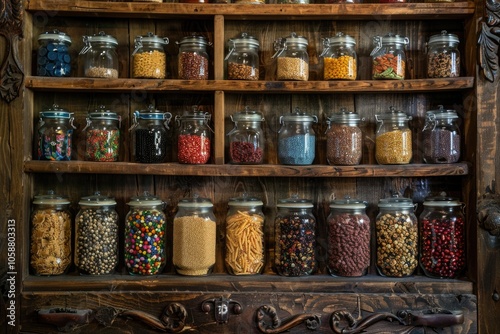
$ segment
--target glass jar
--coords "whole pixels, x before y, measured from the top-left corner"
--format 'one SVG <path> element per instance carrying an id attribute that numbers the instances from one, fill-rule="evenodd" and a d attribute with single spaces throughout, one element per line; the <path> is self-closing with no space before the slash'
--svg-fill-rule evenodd
<path id="1" fill-rule="evenodd" d="M 173 222 L 173 264 L 177 273 L 182 275 L 197 276 L 207 275 L 211 273 L 215 264 L 216 256 L 216 220 L 213 211 L 213 203 L 208 199 L 195 196 L 196 197 L 180 200 L 178 204 L 178 210 Z"/>
<path id="2" fill-rule="evenodd" d="M 236 164 L 259 164 L 263 162 L 265 150 L 265 141 L 264 134 L 261 128 L 261 122 L 265 120 L 262 114 L 252 110 L 247 106 L 244 111 L 236 113 L 230 116 L 231 119 L 234 123 L 234 128 L 227 134 L 229 141 L 229 150 L 230 162 Z"/>
<path id="3" fill-rule="evenodd" d="M 134 111 L 133 124 L 130 130 L 132 133 L 132 160 L 136 162 L 147 163 L 160 163 L 170 161 L 169 156 L 172 149 L 168 134 L 169 127 L 169 123 L 172 117 L 171 113 L 167 112 L 162 112 L 154 108 L 151 104 L 147 110 Z"/>
<path id="4" fill-rule="evenodd" d="M 426 163 L 453 163 L 458 162 L 461 154 L 461 138 L 459 126 L 457 125 L 458 116 L 455 110 L 445 109 L 440 105 L 437 110 L 431 110 L 426 113 L 426 122 L 422 132 L 423 142 L 423 158 Z"/>
<path id="5" fill-rule="evenodd" d="M 178 152 L 177 157 L 179 163 L 192 164 L 204 164 L 208 162 L 211 154 L 211 133 L 212 131 L 208 124 L 212 116 L 208 113 L 197 109 L 194 105 L 192 112 L 187 111 L 181 116 L 176 116 L 176 123 L 180 128 L 178 138 Z"/>
<path id="6" fill-rule="evenodd" d="M 51 32 L 46 32 L 38 36 L 39 47 L 37 51 L 37 76 L 58 77 L 69 77 L 71 73 L 71 56 L 69 52 L 69 48 L 72 43 L 71 37 L 56 29 Z"/>
<path id="7" fill-rule="evenodd" d="M 162 38 L 150 32 L 146 35 L 142 36 L 137 36 L 135 40 L 135 49 L 132 54 L 132 64 L 133 62 L 132 75 L 135 78 L 145 78 L 162 79 L 166 78 L 166 54 L 164 48 L 170 41 L 167 37 Z"/>
<path id="8" fill-rule="evenodd" d="M 372 79 L 397 79 L 401 80 L 405 78 L 406 56 L 405 51 L 406 46 L 409 42 L 409 38 L 389 33 L 384 36 L 374 36 L 373 41 L 375 46 L 370 55 L 372 58 Z"/>
<path id="9" fill-rule="evenodd" d="M 361 119 L 357 113 L 348 111 L 344 108 L 341 108 L 340 111 L 327 118 L 327 122 L 328 128 L 326 132 L 327 148 L 327 160 L 330 165 L 356 165 L 360 163 L 362 157 L 363 145 L 363 134 L 359 126 Z"/>
<path id="10" fill-rule="evenodd" d="M 265 218 L 262 210 L 263 202 L 259 199 L 246 196 L 237 198 L 233 198 L 228 202 L 229 210 L 226 217 L 226 237 L 225 244 L 226 248 L 225 259 L 226 268 L 231 275 L 251 275 L 261 273 L 265 264 L 265 251 L 264 222 Z"/>
<path id="11" fill-rule="evenodd" d="M 449 33 L 444 29 L 440 34 L 432 35 L 427 44 L 427 78 L 443 78 L 460 77 L 460 53 L 458 49 L 459 39 L 457 35 Z"/>
<path id="12" fill-rule="evenodd" d="M 121 117 L 117 113 L 107 110 L 105 106 L 100 106 L 100 107 L 89 113 L 87 119 L 87 124 L 83 131 L 85 131 L 86 145 L 85 160 L 90 161 L 109 162 L 118 161 L 119 158 Z"/>
<path id="13" fill-rule="evenodd" d="M 290 197 L 292 198 L 279 200 L 277 204 L 277 214 L 275 220 L 275 257 L 274 261 L 276 273 L 280 275 L 293 277 L 309 275 L 315 271 L 317 266 L 315 257 L 316 241 L 316 219 L 312 213 L 313 203 L 307 199 L 301 199 L 296 196 Z"/>
<path id="14" fill-rule="evenodd" d="M 166 263 L 166 217 L 163 211 L 164 203 L 157 197 L 145 192 L 143 195 L 131 198 L 129 203 L 130 209 L 125 218 L 124 247 L 125 266 L 129 274 L 134 275 L 154 275 L 161 274 Z"/>
<path id="15" fill-rule="evenodd" d="M 229 51 L 225 58 L 227 69 L 227 78 L 230 80 L 259 80 L 259 42 L 255 37 L 251 36 L 244 32 L 237 37 L 228 41 L 229 47 Z"/>
<path id="16" fill-rule="evenodd" d="M 60 275 L 66 273 L 71 263 L 72 253 L 72 226 L 71 228 L 72 218 L 69 209 L 70 200 L 65 196 L 56 194 L 51 190 L 45 195 L 39 195 L 34 197 L 33 204 L 34 208 L 31 217 L 31 234 L 30 257 L 30 263 L 33 274 L 46 276 L 55 275 Z"/>
<path id="17" fill-rule="evenodd" d="M 415 207 L 411 199 L 407 198 L 393 197 L 392 198 L 380 199 L 378 206 L 380 211 L 376 218 L 376 245 L 377 249 L 376 262 L 376 266 L 380 275 L 390 277 L 404 277 L 412 275 L 418 264 L 418 222 L 414 212 Z"/>
<path id="18" fill-rule="evenodd" d="M 323 57 L 323 74 L 324 80 L 335 80 L 339 79 L 350 80 L 355 80 L 357 76 L 357 55 L 354 48 L 356 44 L 355 39 L 348 35 L 344 35 L 344 33 L 340 32 L 333 37 L 327 38 L 323 38 L 323 50 L 319 57 Z"/>
<path id="19" fill-rule="evenodd" d="M 376 140 L 375 147 L 376 159 L 379 164 L 408 164 L 412 158 L 412 133 L 407 122 L 413 118 L 407 115 L 402 111 L 397 110 L 393 107 L 390 107 L 388 112 L 379 115 L 375 115 L 377 123 L 379 123 L 376 134 Z"/>
<path id="20" fill-rule="evenodd" d="M 335 200 L 330 203 L 330 213 L 327 219 L 328 233 L 328 255 L 327 266 L 330 274 L 334 276 L 356 277 L 365 275 L 370 264 L 370 243 L 371 235 L 370 220 L 365 211 L 366 207 L 366 202 L 348 197 L 343 200 Z"/>
<path id="21" fill-rule="evenodd" d="M 79 54 L 84 56 L 84 77 L 105 78 L 118 78 L 118 56 L 116 50 L 118 43 L 116 39 L 111 35 L 107 35 L 102 31 L 91 36 L 83 36 L 83 41 L 84 45 Z"/>
<path id="22" fill-rule="evenodd" d="M 118 264 L 118 230 L 119 218 L 115 209 L 116 203 L 115 199 L 101 195 L 99 191 L 90 196 L 84 197 L 79 201 L 80 209 L 75 219 L 75 241 L 74 262 L 76 266 L 81 274 L 96 275 L 101 275 L 112 274 Z"/>
<path id="23" fill-rule="evenodd" d="M 187 80 L 207 80 L 209 77 L 209 56 L 207 52 L 207 46 L 211 45 L 204 36 L 191 35 L 183 38 L 180 42 L 175 43 L 179 45 L 178 66 L 178 79 Z"/>
<path id="24" fill-rule="evenodd" d="M 36 153 L 38 160 L 44 160 L 67 161 L 71 160 L 73 131 L 77 128 L 73 124 L 73 113 L 59 107 L 55 103 L 52 107 L 40 112 L 40 116 L 36 134 L 36 140 L 37 144 Z"/>
<path id="25" fill-rule="evenodd" d="M 290 36 L 277 39 L 274 43 L 274 48 L 276 52 L 272 57 L 277 59 L 277 80 L 288 80 L 307 81 L 309 76 L 309 57 L 307 51 L 308 41 L 304 36 L 299 36 L 293 31 Z"/>
<path id="26" fill-rule="evenodd" d="M 316 139 L 315 132 L 312 126 L 313 123 L 317 123 L 317 116 L 301 112 L 299 108 L 296 108 L 294 112 L 287 115 L 280 116 L 280 121 L 281 127 L 278 133 L 278 158 L 281 164 L 288 165 L 309 165 L 313 163 L 315 156 L 315 147 Z"/>

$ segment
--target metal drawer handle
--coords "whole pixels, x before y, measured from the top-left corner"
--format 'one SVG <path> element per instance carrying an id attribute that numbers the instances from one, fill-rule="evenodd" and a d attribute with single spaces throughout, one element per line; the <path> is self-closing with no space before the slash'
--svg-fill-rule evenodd
<path id="1" fill-rule="evenodd" d="M 219 298 L 214 298 L 203 301 L 201 308 L 203 312 L 207 313 L 213 310 L 217 323 L 222 324 L 227 323 L 229 316 L 231 310 L 235 314 L 240 314 L 243 312 L 243 308 L 241 304 L 237 301 L 229 299 L 222 297 Z"/>

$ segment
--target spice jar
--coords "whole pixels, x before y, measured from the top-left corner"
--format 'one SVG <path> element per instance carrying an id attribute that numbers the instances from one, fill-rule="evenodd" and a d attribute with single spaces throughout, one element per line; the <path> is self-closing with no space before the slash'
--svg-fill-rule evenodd
<path id="1" fill-rule="evenodd" d="M 277 206 L 278 211 L 275 220 L 275 260 L 274 258 L 275 269 L 278 274 L 284 276 L 303 276 L 312 274 L 316 269 L 315 248 L 316 250 L 316 220 L 312 212 L 313 204 L 311 200 L 298 198 L 298 196 L 293 196 L 288 199 L 282 199 L 278 201 Z"/>
<path id="2" fill-rule="evenodd" d="M 202 36 L 192 35 L 183 38 L 180 42 L 175 43 L 179 45 L 178 66 L 178 73 L 179 79 L 188 80 L 207 80 L 209 77 L 209 57 L 206 48 L 212 44 L 208 42 L 206 38 Z"/>
<path id="3" fill-rule="evenodd" d="M 373 79 L 398 79 L 400 80 L 405 79 L 405 72 L 406 60 L 405 47 L 409 42 L 409 38 L 389 33 L 384 36 L 374 36 L 373 41 L 375 46 L 370 55 L 372 58 L 372 75 Z"/>
<path id="4" fill-rule="evenodd" d="M 379 164 L 408 164 L 412 158 L 412 133 L 407 122 L 413 118 L 407 115 L 402 111 L 397 110 L 393 107 L 390 107 L 388 112 L 379 115 L 375 115 L 377 123 L 379 123 L 376 134 L 376 140 L 375 147 L 376 159 Z"/>
<path id="5" fill-rule="evenodd" d="M 357 56 L 354 48 L 356 44 L 355 39 L 348 35 L 344 35 L 344 33 L 340 32 L 333 37 L 327 38 L 323 38 L 323 50 L 319 57 L 323 57 L 323 72 L 324 80 L 334 80 L 338 79 L 355 80 L 357 76 Z"/>
<path id="6" fill-rule="evenodd" d="M 328 233 L 328 256 L 327 265 L 330 274 L 334 276 L 356 277 L 365 275 L 370 264 L 370 237 L 371 233 L 370 224 L 370 220 L 365 211 L 367 203 L 360 200 L 347 198 L 340 200 L 335 200 L 330 203 L 330 213 L 327 219 Z"/>
<path id="7" fill-rule="evenodd" d="M 461 139 L 459 126 L 457 125 L 458 116 L 455 110 L 445 109 L 440 105 L 437 110 L 431 110 L 426 113 L 426 122 L 422 132 L 423 140 L 423 158 L 426 163 L 454 163 L 459 160 L 461 153 Z"/>
<path id="8" fill-rule="evenodd" d="M 327 122 L 328 128 L 326 132 L 327 148 L 327 160 L 330 165 L 356 165 L 360 163 L 362 156 L 363 134 L 359 126 L 361 119 L 357 113 L 348 111 L 344 108 L 341 108 L 340 111 L 327 118 Z"/>
<path id="9" fill-rule="evenodd" d="M 166 217 L 163 211 L 164 203 L 157 197 L 146 192 L 143 195 L 131 198 L 130 202 L 126 203 L 131 207 L 125 218 L 124 247 L 125 265 L 129 274 L 134 275 L 152 275 L 161 274 L 166 263 Z"/>
<path id="10" fill-rule="evenodd" d="M 233 198 L 228 202 L 229 210 L 226 217 L 226 239 L 225 244 L 226 248 L 225 263 L 228 272 L 233 275 L 249 275 L 261 273 L 265 263 L 265 249 L 264 245 L 265 241 L 264 234 L 264 215 L 262 211 L 263 202 L 259 199 L 247 196 L 243 196 L 238 198 Z"/>
<path id="11" fill-rule="evenodd" d="M 212 131 L 208 124 L 211 118 L 210 113 L 199 110 L 194 105 L 192 112 L 187 111 L 181 116 L 176 116 L 176 124 L 180 126 L 178 138 L 178 153 L 177 155 L 179 163 L 194 164 L 204 164 L 208 162 L 211 152 L 211 133 Z"/>
<path id="12" fill-rule="evenodd" d="M 245 33 L 241 33 L 239 36 L 233 39 L 229 39 L 228 43 L 229 45 L 229 51 L 225 58 L 227 69 L 227 78 L 230 80 L 259 80 L 259 42 L 256 38 Z"/>
<path id="13" fill-rule="evenodd" d="M 79 201 L 80 209 L 75 219 L 75 247 L 74 262 L 76 266 L 81 274 L 98 275 L 112 274 L 118 264 L 118 215 L 115 209 L 116 202 L 114 198 L 107 197 L 100 194 L 100 192 L 95 192 L 95 194 L 90 196 L 84 197 Z"/>
<path id="14" fill-rule="evenodd" d="M 393 197 L 379 200 L 378 206 L 380 211 L 376 218 L 376 245 L 377 249 L 376 264 L 377 269 L 380 275 L 390 277 L 403 277 L 412 275 L 418 263 L 418 222 L 414 212 L 414 205 L 411 199 L 407 198 Z"/>
<path id="15" fill-rule="evenodd" d="M 272 57 L 277 59 L 277 80 L 290 80 L 307 81 L 309 76 L 309 57 L 307 51 L 308 41 L 304 36 L 299 36 L 293 31 L 290 36 L 277 39 L 274 43 L 274 48 L 276 52 Z"/>
<path id="16" fill-rule="evenodd" d="M 177 273 L 183 275 L 198 276 L 210 274 L 214 267 L 216 256 L 216 220 L 213 211 L 213 204 L 209 199 L 196 196 L 194 197 L 180 200 L 178 204 L 178 211 L 173 222 L 173 264 Z"/>
<path id="17" fill-rule="evenodd" d="M 90 161 L 109 162 L 118 161 L 119 157 L 121 117 L 116 113 L 109 110 L 104 106 L 100 106 L 100 107 L 89 113 L 87 119 L 87 124 L 83 131 L 85 131 L 86 143 L 85 160 Z"/>
<path id="18" fill-rule="evenodd" d="M 37 148 L 36 148 L 38 160 L 49 160 L 64 161 L 71 160 L 73 130 L 77 128 L 73 124 L 73 113 L 59 107 L 55 103 L 52 107 L 40 112 L 39 122 L 37 127 L 36 136 Z"/>
<path id="19" fill-rule="evenodd" d="M 72 239 L 71 220 L 72 220 L 69 208 L 70 200 L 65 196 L 59 195 L 49 190 L 46 195 L 39 195 L 34 197 L 33 204 L 34 208 L 31 217 L 31 230 L 30 263 L 33 274 L 46 276 L 55 275 L 59 275 L 65 273 L 71 264 L 72 252 L 72 248 L 71 243 Z"/>
<path id="20" fill-rule="evenodd" d="M 133 68 L 132 70 L 134 78 L 143 78 L 164 79 L 166 76 L 166 54 L 164 48 L 170 41 L 167 37 L 162 38 L 150 32 L 146 35 L 142 36 L 137 36 L 135 40 L 135 49 L 132 54 L 133 64 Z"/>
<path id="21" fill-rule="evenodd" d="M 294 112 L 287 115 L 280 116 L 280 121 L 281 127 L 278 133 L 278 158 L 281 164 L 290 165 L 309 165 L 313 163 L 315 156 L 315 147 L 316 137 L 312 125 L 317 122 L 317 116 L 308 114 L 305 112 L 301 112 L 299 108 L 296 108 Z"/>
<path id="22" fill-rule="evenodd" d="M 91 36 L 83 36 L 83 41 L 84 45 L 79 54 L 84 56 L 84 74 L 86 77 L 105 78 L 118 78 L 118 56 L 116 50 L 118 43 L 114 37 L 110 35 L 107 35 L 102 31 Z"/>
<path id="23" fill-rule="evenodd" d="M 427 78 L 441 78 L 460 77 L 460 53 L 458 49 L 459 39 L 457 35 L 449 33 L 444 29 L 440 34 L 432 35 L 427 44 Z"/>
<path id="24" fill-rule="evenodd" d="M 426 198 L 423 204 L 424 208 L 419 218 L 421 239 L 420 240 L 420 265 L 426 275 L 430 277 L 443 278 L 455 278 L 464 270 L 466 258 L 465 219 L 462 211 L 463 205 L 456 198 L 448 197 L 444 193 L 439 196 Z"/>
<path id="25" fill-rule="evenodd" d="M 151 104 L 147 110 L 134 111 L 133 124 L 131 128 L 132 136 L 132 158 L 134 162 L 149 163 L 159 163 L 166 162 L 171 152 L 171 143 L 168 137 L 169 123 L 172 117 L 171 113 L 167 112 L 162 112 L 154 108 Z"/>
<path id="26" fill-rule="evenodd" d="M 72 42 L 71 38 L 66 34 L 56 29 L 51 32 L 46 32 L 38 36 L 39 47 L 37 51 L 37 76 L 60 77 L 66 77 L 70 76 L 71 70 L 71 56 L 69 52 L 69 48 Z"/>
<path id="27" fill-rule="evenodd" d="M 262 114 L 252 110 L 247 106 L 244 111 L 229 116 L 234 123 L 234 127 L 227 135 L 229 139 L 229 154 L 231 163 L 240 164 L 259 164 L 263 162 L 264 156 L 265 141 L 264 134 L 261 128 L 261 122 L 265 120 Z"/>

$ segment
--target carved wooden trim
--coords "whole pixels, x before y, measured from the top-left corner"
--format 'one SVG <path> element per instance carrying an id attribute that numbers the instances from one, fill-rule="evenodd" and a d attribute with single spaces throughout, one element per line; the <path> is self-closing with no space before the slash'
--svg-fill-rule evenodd
<path id="1" fill-rule="evenodd" d="M 478 200 L 478 206 L 477 210 L 478 214 L 478 218 L 480 227 L 489 232 L 491 236 L 500 237 L 500 196 L 492 193 L 488 193 Z"/>
<path id="2" fill-rule="evenodd" d="M 499 66 L 499 59 L 498 55 L 500 40 L 500 3 L 495 0 L 486 0 L 485 4 L 486 10 L 486 22 L 481 22 L 481 29 L 478 41 L 479 47 L 479 63 L 487 80 L 493 82 L 497 79 Z"/>
<path id="3" fill-rule="evenodd" d="M 269 334 L 282 333 L 291 329 L 299 325 L 305 321 L 306 329 L 313 331 L 319 329 L 321 325 L 321 315 L 313 314 L 301 314 L 290 317 L 282 321 L 280 320 L 274 307 L 270 305 L 262 305 L 257 311 L 256 322 L 257 320 L 257 326 L 260 332 Z M 271 318 L 271 324 L 268 324 L 265 320 L 266 316 Z"/>

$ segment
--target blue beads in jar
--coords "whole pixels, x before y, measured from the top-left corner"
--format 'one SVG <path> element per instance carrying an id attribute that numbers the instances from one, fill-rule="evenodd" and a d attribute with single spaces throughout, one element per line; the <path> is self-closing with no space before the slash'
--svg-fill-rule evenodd
<path id="1" fill-rule="evenodd" d="M 293 113 L 281 116 L 280 119 L 281 127 L 278 133 L 278 158 L 280 163 L 286 165 L 308 165 L 312 164 L 315 158 L 315 145 L 316 141 L 315 132 L 312 127 L 312 124 L 318 121 L 317 116 L 305 113 L 296 108 Z"/>
<path id="2" fill-rule="evenodd" d="M 37 53 L 37 76 L 58 77 L 66 77 L 70 76 L 71 70 L 71 57 L 69 51 L 69 47 L 72 42 L 70 37 L 64 33 L 54 29 L 52 32 L 46 32 L 38 36 L 39 47 Z"/>

